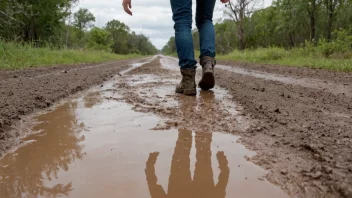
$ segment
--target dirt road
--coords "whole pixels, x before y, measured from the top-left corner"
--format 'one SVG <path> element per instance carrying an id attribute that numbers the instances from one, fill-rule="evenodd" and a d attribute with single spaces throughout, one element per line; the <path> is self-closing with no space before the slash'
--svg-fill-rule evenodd
<path id="1" fill-rule="evenodd" d="M 14 145 L 22 146 L 0 160 L 0 193 L 8 197 L 12 195 L 49 196 L 92 197 L 100 195 L 106 197 L 198 197 L 298 197 L 352 197 L 352 74 L 309 69 L 254 65 L 245 65 L 229 62 L 220 62 L 216 67 L 217 86 L 213 91 L 205 92 L 199 90 L 197 98 L 174 94 L 174 87 L 180 79 L 176 58 L 159 56 L 151 59 L 118 62 L 109 65 L 69 67 L 46 70 L 0 73 L 1 138 L 2 152 Z M 67 99 L 47 111 L 21 117 L 36 109 L 49 106 L 60 99 L 108 79 L 118 73 L 112 80 Z M 36 133 L 20 140 L 16 137 L 29 133 Z M 12 131 L 8 129 L 12 123 L 17 123 Z"/>
<path id="2" fill-rule="evenodd" d="M 21 116 L 26 115 L 40 109 L 46 108 L 51 106 L 56 102 L 73 94 L 86 89 L 93 85 L 101 83 L 111 78 L 119 72 L 130 67 L 134 63 L 139 65 L 151 59 L 146 57 L 145 59 L 118 61 L 109 63 L 88 65 L 76 65 L 66 66 L 46 67 L 12 71 L 0 70 L 0 157 L 6 151 L 19 143 L 16 138 L 20 136 L 26 135 L 26 131 L 18 131 L 16 128 L 17 125 L 21 125 Z M 15 130 L 10 130 L 12 125 L 15 125 Z"/>

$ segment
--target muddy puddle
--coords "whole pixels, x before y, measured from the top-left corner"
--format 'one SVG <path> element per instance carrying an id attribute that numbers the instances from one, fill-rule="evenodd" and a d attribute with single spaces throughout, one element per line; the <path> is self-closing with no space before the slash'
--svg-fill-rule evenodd
<path id="1" fill-rule="evenodd" d="M 70 101 L 59 105 L 53 110 L 34 117 L 33 126 L 28 126 L 36 133 L 23 139 L 24 145 L 0 160 L 0 194 L 2 198 L 13 197 L 86 197 L 160 198 L 173 197 L 181 198 L 268 197 L 289 197 L 280 188 L 267 181 L 264 177 L 267 171 L 246 160 L 256 154 L 247 149 L 238 141 L 239 137 L 231 134 L 226 130 L 237 126 L 222 126 L 230 122 L 243 128 L 241 124 L 246 122 L 239 112 L 240 107 L 230 103 L 225 90 L 218 89 L 213 92 L 200 92 L 197 97 L 188 97 L 173 94 L 175 72 L 165 74 L 165 78 L 151 74 L 129 75 L 123 72 L 123 77 L 92 89 Z M 223 118 L 223 123 L 206 126 L 200 121 L 205 115 Z M 200 120 L 190 116 L 200 116 Z M 226 114 L 219 114 L 220 110 Z"/>

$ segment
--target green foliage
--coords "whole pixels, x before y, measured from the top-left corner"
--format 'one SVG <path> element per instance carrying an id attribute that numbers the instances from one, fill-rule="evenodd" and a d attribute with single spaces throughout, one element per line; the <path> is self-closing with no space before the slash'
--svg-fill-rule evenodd
<path id="1" fill-rule="evenodd" d="M 333 70 L 344 71 L 352 71 L 352 58 L 340 59 L 325 58 L 321 53 L 315 53 L 303 55 L 302 52 L 302 48 L 293 48 L 289 50 L 286 50 L 282 48 L 272 47 L 268 48 L 248 49 L 244 51 L 235 50 L 230 53 L 225 55 L 221 55 L 216 58 L 219 60 L 230 60 L 242 62 L 250 62 L 259 63 L 274 64 L 290 66 L 306 67 L 315 68 L 320 68 Z M 320 50 L 314 50 L 318 52 Z"/>
<path id="2" fill-rule="evenodd" d="M 297 66 L 304 66 L 318 68 L 325 68 L 337 70 L 351 70 L 352 64 L 352 16 L 351 12 L 352 8 L 352 0 L 279 0 L 273 1 L 273 5 L 263 9 L 255 10 L 247 7 L 240 12 L 241 5 L 234 6 L 237 2 L 233 0 L 232 5 L 233 11 L 229 5 L 225 10 L 225 19 L 215 25 L 216 51 L 219 59 L 227 59 L 239 61 L 277 64 Z M 176 53 L 174 37 L 172 37 L 162 50 L 163 53 L 172 55 Z M 199 44 L 197 32 L 193 31 L 193 36 L 195 48 L 197 51 Z M 243 52 L 237 51 L 243 47 L 247 48 Z M 237 18 L 233 17 L 237 9 Z M 245 35 L 241 35 L 242 28 Z M 240 20 L 239 14 L 243 14 Z M 244 12 L 249 13 L 244 16 Z"/>
<path id="3" fill-rule="evenodd" d="M 236 49 L 240 49 L 244 42 L 246 48 L 264 48 L 273 46 L 282 47 L 286 49 L 305 45 L 307 40 L 315 45 L 320 42 L 324 43 L 324 38 L 326 42 L 334 41 L 337 37 L 333 32 L 344 30 L 344 33 L 351 35 L 349 30 L 352 26 L 352 1 L 350 0 L 293 0 L 275 0 L 272 5 L 263 9 L 254 10 L 249 5 L 243 10 L 247 13 L 242 20 L 234 18 L 233 10 L 229 10 L 230 6 L 225 9 L 225 16 L 222 22 L 215 24 L 217 50 L 217 54 L 226 54 Z M 327 54 L 331 53 L 329 44 L 324 44 L 324 49 Z M 241 37 L 239 30 L 242 28 L 245 35 Z M 194 42 L 196 49 L 199 44 L 198 40 Z M 328 38 L 328 32 L 331 32 L 332 38 Z M 232 5 L 236 4 L 237 1 L 232 0 Z M 193 38 L 198 39 L 195 34 Z M 241 39 L 245 41 L 241 44 Z M 241 8 L 235 7 L 235 10 Z M 248 2 L 251 0 L 245 0 Z"/>
<path id="4" fill-rule="evenodd" d="M 106 30 L 95 27 L 89 32 L 88 37 L 88 43 L 87 47 L 92 50 L 96 50 L 111 51 L 110 48 L 113 42 L 110 32 Z"/>
<path id="5" fill-rule="evenodd" d="M 78 38 L 78 41 L 82 47 L 84 45 L 84 41 L 82 41 L 86 30 L 94 25 L 92 24 L 95 20 L 95 18 L 93 14 L 88 11 L 88 9 L 82 8 L 81 8 L 75 13 L 74 14 L 74 18 L 73 27 L 77 28 L 75 32 Z"/>
<path id="6" fill-rule="evenodd" d="M 52 0 L 48 1 L 30 0 L 2 0 L 0 3 L 0 37 L 9 40 L 20 40 L 30 42 L 36 41 L 38 45 L 47 42 L 56 44 L 60 41 L 58 40 L 64 20 L 69 15 L 68 9 L 73 4 L 77 2 L 77 0 Z"/>
<path id="7" fill-rule="evenodd" d="M 135 54 L 123 55 L 119 55 L 102 51 L 81 50 L 59 49 L 53 49 L 53 46 L 41 47 L 39 48 L 29 44 L 21 44 L 10 42 L 5 42 L 0 39 L 0 69 L 17 69 L 29 67 L 40 66 L 48 66 L 60 64 L 92 63 L 97 63 L 114 60 L 118 60 L 141 57 L 143 56 Z"/>
<path id="8" fill-rule="evenodd" d="M 143 35 L 136 35 L 134 32 L 130 33 L 130 31 L 129 27 L 125 24 L 117 20 L 113 20 L 109 22 L 108 22 L 105 28 L 108 32 L 109 31 L 113 38 L 112 51 L 119 54 L 138 53 L 146 55 L 156 54 L 158 51 L 155 46 L 151 43 L 149 39 Z"/>
<path id="9" fill-rule="evenodd" d="M 350 31 L 344 30 L 339 30 L 341 31 L 336 31 L 332 34 L 335 39 L 330 42 L 329 42 L 325 39 L 323 39 L 319 40 L 318 46 L 322 54 L 327 58 L 331 56 L 333 56 L 341 58 L 351 58 L 352 56 L 352 35 Z"/>
<path id="10" fill-rule="evenodd" d="M 73 26 L 77 28 L 81 31 L 83 31 L 87 29 L 88 28 L 92 27 L 92 22 L 95 22 L 95 18 L 93 14 L 88 11 L 88 9 L 82 8 L 80 8 L 74 15 L 74 21 Z"/>
<path id="11" fill-rule="evenodd" d="M 239 41 L 237 37 L 234 37 L 233 32 L 237 31 L 236 28 L 235 24 L 230 21 L 225 21 L 222 23 L 216 24 L 215 27 L 216 35 L 217 53 L 222 54 L 228 53 L 234 50 L 236 45 L 237 47 Z"/>
<path id="12" fill-rule="evenodd" d="M 129 52 L 128 46 L 127 43 L 129 35 L 129 27 L 123 23 L 117 20 L 111 20 L 113 21 L 109 21 L 106 26 L 105 29 L 111 33 L 113 40 L 112 51 L 116 53 L 125 54 Z"/>
<path id="13" fill-rule="evenodd" d="M 318 47 L 319 45 L 319 49 L 324 56 L 325 57 L 327 58 L 334 53 L 335 44 L 333 42 L 329 42 L 324 38 L 320 40 L 319 39 Z"/>
<path id="14" fill-rule="evenodd" d="M 176 51 L 175 37 L 171 37 L 165 46 L 163 47 L 162 52 L 162 53 L 167 54 L 171 54 L 176 53 L 177 49 Z"/>
<path id="15" fill-rule="evenodd" d="M 120 54 L 130 54 L 137 53 L 145 55 L 157 54 L 158 50 L 152 44 L 148 38 L 143 35 L 138 35 L 133 32 L 131 34 L 129 27 L 125 24 L 117 20 L 113 20 L 107 23 L 105 28 L 92 27 L 96 17 L 87 9 L 81 7 L 74 15 L 70 11 L 72 7 L 79 0 L 48 0 L 44 1 L 34 0 L 0 0 L 0 39 L 10 42 L 12 46 L 16 46 L 20 48 L 20 45 L 15 45 L 11 42 L 22 43 L 29 46 L 44 47 L 40 49 L 48 49 L 47 47 L 58 49 L 66 48 L 83 50 L 87 49 L 92 50 L 102 50 L 108 52 L 112 52 Z"/>

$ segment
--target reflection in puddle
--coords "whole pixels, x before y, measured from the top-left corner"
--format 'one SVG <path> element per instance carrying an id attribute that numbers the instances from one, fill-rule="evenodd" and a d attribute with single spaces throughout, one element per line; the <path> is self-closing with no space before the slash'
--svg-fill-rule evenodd
<path id="1" fill-rule="evenodd" d="M 220 172 L 217 183 L 215 185 L 213 178 L 213 172 L 211 160 L 212 154 L 211 149 L 212 133 L 198 132 L 195 133 L 196 161 L 193 179 L 190 170 L 190 157 L 192 145 L 192 131 L 179 129 L 178 133 L 178 137 L 171 163 L 171 169 L 170 173 L 167 194 L 162 186 L 157 184 L 158 179 L 155 173 L 155 165 L 159 153 L 155 152 L 150 154 L 146 166 L 145 172 L 149 190 L 152 198 L 178 197 L 187 198 L 199 197 L 204 198 L 224 198 L 226 195 L 226 188 L 228 183 L 230 171 L 228 165 L 228 161 L 223 151 L 218 151 L 216 155 L 218 161 Z"/>
<path id="2" fill-rule="evenodd" d="M 62 183 L 58 182 L 49 187 L 45 185 L 45 181 L 57 179 L 60 170 L 69 171 L 69 165 L 73 163 L 77 160 L 81 160 L 84 156 L 83 145 L 79 144 L 86 138 L 81 134 L 82 126 L 79 126 L 73 110 L 76 106 L 76 103 L 67 103 L 53 112 L 40 116 L 37 118 L 41 123 L 34 127 L 34 131 L 43 131 L 22 140 L 32 142 L 17 150 L 12 154 L 6 155 L 0 162 L 0 191 L 1 197 L 37 197 L 45 195 L 47 196 L 68 195 L 69 192 L 73 190 L 72 183 L 68 182 Z"/>
<path id="3" fill-rule="evenodd" d="M 96 91 L 98 92 L 93 92 L 87 93 L 84 97 L 84 104 L 85 108 L 91 108 L 96 105 L 103 102 L 102 98 L 100 96 L 99 98 L 100 92 Z"/>
<path id="4" fill-rule="evenodd" d="M 244 155 L 252 156 L 256 153 L 247 150 L 243 145 L 236 143 L 237 137 L 229 134 L 217 133 L 209 133 L 201 131 L 192 132 L 187 130 L 162 130 L 158 131 L 150 130 L 159 122 L 160 118 L 151 114 L 131 111 L 132 106 L 125 103 L 106 99 L 105 92 L 100 94 L 90 94 L 77 99 L 73 102 L 62 105 L 52 112 L 41 115 L 37 119 L 42 122 L 33 129 L 40 132 L 25 139 L 35 141 L 6 156 L 0 162 L 0 193 L 2 198 L 13 197 L 56 197 L 60 196 L 77 197 L 122 197 L 126 198 L 163 197 L 255 197 L 288 197 L 279 188 L 266 181 L 261 181 L 257 178 L 263 176 L 267 173 L 261 168 L 245 160 Z M 211 93 L 202 99 L 211 101 L 213 97 Z M 106 94 L 112 94 L 108 90 Z M 91 101 L 102 101 L 96 103 Z M 105 85 L 104 89 L 109 90 Z"/>
<path id="5" fill-rule="evenodd" d="M 59 106 L 54 111 L 35 117 L 40 123 L 33 127 L 34 131 L 39 132 L 24 139 L 30 143 L 5 156 L 0 162 L 0 192 L 1 198 L 15 197 L 81 197 L 88 198 L 92 197 L 155 198 L 188 198 L 193 197 L 210 198 L 239 197 L 243 198 L 262 197 L 288 197 L 281 189 L 261 178 L 268 172 L 246 160 L 245 156 L 251 157 L 256 154 L 237 142 L 238 136 L 218 132 L 210 133 L 205 130 L 198 130 L 192 131 L 184 129 L 158 130 L 150 130 L 158 124 L 161 118 L 151 112 L 145 113 L 137 112 L 132 110 L 133 106 L 119 100 L 122 96 L 123 86 L 115 90 L 114 83 L 110 81 L 103 86 L 92 89 L 83 96 Z M 214 115 L 214 108 L 233 109 L 231 100 L 226 98 L 226 93 L 218 88 L 215 92 L 200 92 L 198 97 L 188 97 L 172 95 L 173 89 L 169 89 L 169 84 L 165 83 L 146 93 L 142 93 L 148 83 L 144 83 L 138 94 L 162 99 L 169 98 L 174 101 L 179 110 L 177 115 L 185 119 L 198 116 L 200 120 L 203 115 L 219 116 L 208 120 L 227 123 L 227 119 L 221 115 Z M 130 93 L 136 91 L 128 88 Z M 215 106 L 221 104 L 226 106 Z"/>

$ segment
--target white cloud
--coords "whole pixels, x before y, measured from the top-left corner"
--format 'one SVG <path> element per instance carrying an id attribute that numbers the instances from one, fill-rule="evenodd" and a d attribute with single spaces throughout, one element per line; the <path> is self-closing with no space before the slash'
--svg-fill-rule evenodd
<path id="1" fill-rule="evenodd" d="M 137 33 L 142 33 L 147 36 L 156 47 L 160 50 L 165 45 L 170 37 L 174 35 L 171 6 L 170 8 L 170 0 L 132 0 L 132 8 L 133 16 L 130 16 L 125 13 L 121 5 L 123 0 L 103 0 L 99 1 L 95 0 L 80 0 L 80 2 L 75 9 L 76 11 L 80 8 L 86 8 L 95 15 L 96 19 L 95 25 L 102 28 L 109 21 L 115 19 L 121 21 L 130 27 L 131 31 L 135 31 Z M 217 2 L 214 14 L 214 22 L 218 21 L 223 15 L 223 10 L 224 6 L 217 0 Z M 271 0 L 264 0 L 265 4 L 271 3 Z M 195 11 L 195 0 L 193 0 L 193 11 Z"/>

